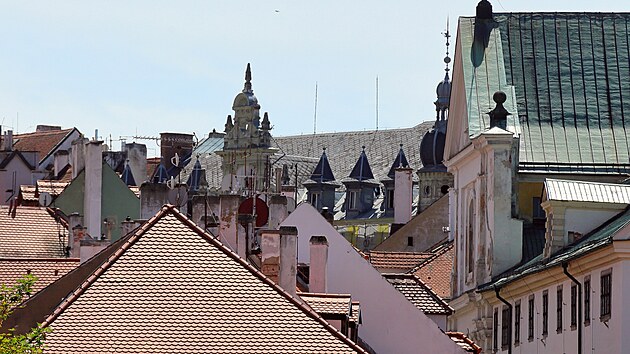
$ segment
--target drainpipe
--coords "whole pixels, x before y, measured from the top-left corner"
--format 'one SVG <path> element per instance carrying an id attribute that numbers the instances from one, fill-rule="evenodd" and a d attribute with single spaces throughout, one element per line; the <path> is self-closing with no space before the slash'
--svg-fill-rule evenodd
<path id="1" fill-rule="evenodd" d="M 507 301 L 507 300 L 500 296 L 500 289 L 495 286 L 494 287 L 495 293 L 498 299 L 502 302 L 507 306 L 508 306 L 510 315 L 509 318 L 510 322 L 509 327 L 509 333 L 508 350 L 508 354 L 512 354 L 512 321 L 513 323 L 512 318 L 513 308 L 512 304 Z"/>
<path id="2" fill-rule="evenodd" d="M 577 331 L 578 337 L 578 341 L 577 346 L 578 350 L 577 353 L 580 354 L 582 353 L 582 315 L 582 285 L 575 277 L 568 272 L 568 262 L 563 262 L 562 265 L 564 274 L 572 281 L 577 285 L 578 299 L 577 309 L 578 315 Z"/>

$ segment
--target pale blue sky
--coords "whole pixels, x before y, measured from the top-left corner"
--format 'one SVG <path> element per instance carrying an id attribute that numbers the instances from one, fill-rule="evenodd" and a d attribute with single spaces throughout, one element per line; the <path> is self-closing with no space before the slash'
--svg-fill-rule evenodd
<path id="1" fill-rule="evenodd" d="M 435 87 L 443 75 L 444 39 L 441 35 L 450 16 L 452 35 L 456 32 L 457 16 L 473 16 L 477 1 L 366 0 L 362 1 L 249 1 L 0 1 L 0 125 L 22 132 L 33 131 L 37 124 L 76 126 L 91 138 L 96 128 L 103 138 L 135 135 L 156 136 L 162 131 L 195 132 L 200 137 L 215 128 L 221 132 L 235 95 L 242 89 L 245 65 L 251 61 L 254 90 L 264 111 L 268 111 L 276 136 L 313 133 L 315 81 L 318 85 L 317 132 L 375 129 L 375 77 L 379 76 L 379 128 L 408 127 L 434 118 Z M 627 3 L 622 1 L 523 1 L 493 0 L 494 11 L 628 11 Z M 156 144 L 147 142 L 151 154 L 155 154 Z"/>

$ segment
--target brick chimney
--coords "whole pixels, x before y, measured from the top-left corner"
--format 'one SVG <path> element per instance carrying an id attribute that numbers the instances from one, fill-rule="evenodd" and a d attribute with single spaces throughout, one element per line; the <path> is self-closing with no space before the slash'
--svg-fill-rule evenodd
<path id="1" fill-rule="evenodd" d="M 5 151 L 12 151 L 13 141 L 13 131 L 11 130 L 7 130 L 4 134 L 4 136 L 2 142 L 2 146 L 0 146 L 0 150 Z"/>
<path id="2" fill-rule="evenodd" d="M 314 293 L 327 293 L 327 271 L 328 249 L 328 243 L 325 236 L 312 236 L 310 239 L 310 255 L 309 278 L 309 292 Z"/>
<path id="3" fill-rule="evenodd" d="M 280 195 L 272 195 L 269 200 L 269 218 L 268 225 L 270 229 L 274 229 L 278 228 L 281 222 L 288 216 L 287 201 L 287 197 Z"/>
<path id="4" fill-rule="evenodd" d="M 405 224 L 411 219 L 412 213 L 412 200 L 413 196 L 412 187 L 412 174 L 413 170 L 410 168 L 397 168 L 395 171 L 394 204 L 394 224 Z"/>
<path id="5" fill-rule="evenodd" d="M 101 226 L 102 222 L 101 217 L 102 181 L 102 167 L 103 163 L 102 152 L 102 141 L 95 140 L 87 143 L 86 146 L 85 171 L 84 206 L 84 222 L 90 236 L 95 239 L 100 239 L 101 235 Z"/>
<path id="6" fill-rule="evenodd" d="M 296 296 L 297 257 L 297 239 L 298 231 L 295 226 L 280 226 L 280 258 L 279 285 L 290 294 Z"/>
<path id="7" fill-rule="evenodd" d="M 83 219 L 80 214 L 75 212 L 69 215 L 68 220 L 68 228 L 69 233 L 67 249 L 67 256 L 71 258 L 80 258 L 80 240 L 84 237 L 85 233 L 85 228 L 81 224 L 83 223 Z"/>
<path id="8" fill-rule="evenodd" d="M 220 217 L 219 240 L 236 252 L 237 252 L 237 225 L 238 209 L 240 201 L 239 195 L 229 194 L 224 194 L 220 196 Z"/>
<path id="9" fill-rule="evenodd" d="M 280 259 L 280 231 L 278 230 L 270 229 L 261 231 L 261 247 L 262 265 L 261 269 L 262 273 L 277 284 L 279 283 Z"/>
<path id="10" fill-rule="evenodd" d="M 73 181 L 79 173 L 84 169 L 85 165 L 85 145 L 88 140 L 82 136 L 81 136 L 72 142 L 71 153 L 72 177 Z"/>

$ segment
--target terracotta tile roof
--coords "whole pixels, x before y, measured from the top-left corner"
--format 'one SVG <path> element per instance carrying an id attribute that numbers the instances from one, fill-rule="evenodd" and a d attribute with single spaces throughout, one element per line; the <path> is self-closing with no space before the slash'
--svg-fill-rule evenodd
<path id="1" fill-rule="evenodd" d="M 65 182 L 50 180 L 37 180 L 37 187 L 32 185 L 20 185 L 20 192 L 22 200 L 28 202 L 38 202 L 38 197 L 36 192 L 43 193 L 43 192 L 48 193 L 54 198 L 58 196 L 65 188 L 70 182 Z"/>
<path id="2" fill-rule="evenodd" d="M 454 342 L 467 352 L 479 354 L 483 349 L 475 343 L 462 332 L 445 332 Z"/>
<path id="3" fill-rule="evenodd" d="M 424 261 L 432 257 L 433 253 L 419 252 L 399 252 L 377 251 L 371 251 L 369 254 L 369 261 L 374 267 L 382 271 L 383 270 L 392 269 L 409 270 L 415 267 Z"/>
<path id="4" fill-rule="evenodd" d="M 67 226 L 63 220 L 55 218 L 51 209 L 38 207 L 34 207 L 18 206 L 14 218 L 9 214 L 9 206 L 0 206 L 0 257 L 7 258 L 64 258 L 64 247 L 60 241 L 59 234 L 67 235 Z"/>
<path id="5" fill-rule="evenodd" d="M 350 316 L 352 303 L 350 294 L 332 294 L 310 293 L 299 293 L 298 295 L 314 310 L 321 315 L 322 314 L 345 315 Z"/>
<path id="6" fill-rule="evenodd" d="M 55 329 L 46 336 L 46 353 L 91 352 L 114 352 L 137 353 L 158 352 L 181 353 L 199 352 L 201 347 L 207 353 L 287 352 L 334 353 L 351 353 L 364 351 L 323 320 L 320 316 L 287 293 L 210 235 L 205 233 L 171 206 L 165 206 L 158 214 L 146 223 L 119 248 L 43 322 L 43 326 L 50 326 Z"/>
<path id="7" fill-rule="evenodd" d="M 0 258 L 0 284 L 7 285 L 13 285 L 22 276 L 28 274 L 34 274 L 38 279 L 34 286 L 33 293 L 37 292 L 75 268 L 80 264 L 80 260 L 73 258 L 41 259 L 20 259 Z"/>
<path id="8" fill-rule="evenodd" d="M 448 304 L 413 274 L 383 274 L 384 277 L 412 303 L 426 314 L 434 314 L 449 315 L 454 311 Z"/>
<path id="9" fill-rule="evenodd" d="M 443 244 L 439 245 L 433 249 L 435 256 L 420 264 L 410 272 L 417 276 L 437 294 L 444 299 L 450 299 L 452 295 L 451 282 L 451 277 L 455 252 L 454 246 L 454 242 L 450 241 Z"/>
<path id="10" fill-rule="evenodd" d="M 55 130 L 22 134 L 14 135 L 14 140 L 13 149 L 21 151 L 36 151 L 39 153 L 38 157 L 40 161 L 43 161 L 53 149 L 65 139 L 76 128 L 70 128 L 72 129 Z"/>

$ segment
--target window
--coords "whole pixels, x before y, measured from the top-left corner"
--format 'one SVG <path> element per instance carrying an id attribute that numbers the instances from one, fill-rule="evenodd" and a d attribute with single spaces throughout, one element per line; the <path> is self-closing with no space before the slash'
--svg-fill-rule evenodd
<path id="1" fill-rule="evenodd" d="M 393 209 L 394 207 L 394 190 L 392 189 L 388 189 L 387 192 L 387 203 L 386 208 L 389 209 Z"/>
<path id="2" fill-rule="evenodd" d="M 603 271 L 600 279 L 601 281 L 601 286 L 600 295 L 601 299 L 600 304 L 600 320 L 605 321 L 609 320 L 611 316 L 611 292 L 612 288 L 611 277 L 611 270 Z"/>
<path id="3" fill-rule="evenodd" d="M 557 306 L 556 310 L 557 314 L 557 333 L 561 333 L 563 328 L 563 314 L 562 310 L 563 300 L 563 290 L 561 286 L 560 285 L 557 289 Z"/>
<path id="4" fill-rule="evenodd" d="M 429 196 L 431 193 L 431 187 L 429 186 L 425 186 L 424 191 L 425 196 Z"/>
<path id="5" fill-rule="evenodd" d="M 319 206 L 320 193 L 311 193 L 311 205 L 315 208 L 317 209 Z"/>
<path id="6" fill-rule="evenodd" d="M 531 295 L 528 300 L 528 341 L 532 341 L 534 337 L 534 319 L 535 309 L 534 307 L 535 303 L 534 299 L 534 295 Z"/>
<path id="7" fill-rule="evenodd" d="M 358 192 L 356 191 L 349 191 L 348 196 L 348 209 L 351 210 L 356 210 L 357 208 L 357 202 Z"/>
<path id="8" fill-rule="evenodd" d="M 413 237 L 411 236 L 410 235 L 407 239 L 407 246 L 409 247 L 413 247 Z"/>
<path id="9" fill-rule="evenodd" d="M 440 189 L 440 190 L 443 195 L 448 193 L 449 192 L 449 188 L 451 188 L 447 185 L 442 185 Z"/>
<path id="10" fill-rule="evenodd" d="M 577 287 L 574 283 L 571 287 L 571 294 L 570 292 L 571 297 L 570 316 L 570 320 L 571 330 L 575 330 L 577 326 Z"/>
<path id="11" fill-rule="evenodd" d="M 467 250 L 467 269 L 468 273 L 472 273 L 474 268 L 474 200 L 471 200 L 469 204 L 468 215 L 468 221 L 467 240 L 466 244 Z"/>
<path id="12" fill-rule="evenodd" d="M 502 310 L 501 329 L 501 347 L 503 351 L 508 348 L 510 344 L 511 338 L 511 312 L 509 307 L 504 306 Z"/>
<path id="13" fill-rule="evenodd" d="M 515 345 L 518 345 L 520 341 L 520 337 L 521 311 L 521 307 L 520 300 L 516 302 L 514 309 L 515 313 L 514 324 L 514 339 Z"/>
<path id="14" fill-rule="evenodd" d="M 548 292 L 545 290 L 543 293 L 542 298 L 543 316 L 543 320 L 542 327 L 543 325 L 542 331 L 542 335 L 547 337 L 548 333 Z"/>
<path id="15" fill-rule="evenodd" d="M 493 320 L 493 347 L 494 351 L 498 351 L 498 309 L 496 308 L 494 309 Z"/>
<path id="16" fill-rule="evenodd" d="M 534 197 L 532 201 L 533 207 L 533 219 L 544 219 L 545 217 L 545 212 L 543 208 L 541 206 L 541 198 L 539 197 Z"/>
<path id="17" fill-rule="evenodd" d="M 591 296 L 591 284 L 590 277 L 586 277 L 584 281 L 584 318 L 585 326 L 588 326 L 590 323 Z"/>

